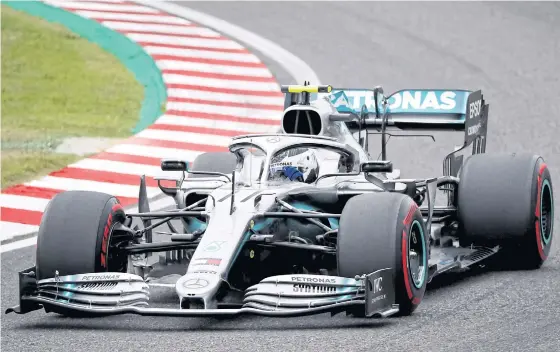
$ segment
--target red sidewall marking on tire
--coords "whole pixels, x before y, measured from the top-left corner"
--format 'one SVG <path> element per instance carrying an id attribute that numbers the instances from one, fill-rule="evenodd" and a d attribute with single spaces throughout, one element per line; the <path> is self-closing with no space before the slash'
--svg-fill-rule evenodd
<path id="1" fill-rule="evenodd" d="M 546 260 L 547 256 L 544 252 L 544 245 L 541 237 L 541 228 L 540 224 L 541 216 L 540 210 L 541 211 L 542 186 L 543 178 L 542 176 L 547 166 L 544 162 L 539 168 L 538 179 L 537 199 L 536 203 L 535 214 L 536 218 L 535 223 L 535 227 L 537 246 L 540 257 L 542 260 Z"/>
<path id="2" fill-rule="evenodd" d="M 418 207 L 414 203 L 410 208 L 408 213 L 403 222 L 405 229 L 403 229 L 402 236 L 401 252 L 403 272 L 405 286 L 409 299 L 411 299 L 413 304 L 419 304 L 421 300 L 420 298 L 414 296 L 409 276 L 408 255 L 408 238 L 407 233 L 410 228 L 414 214 L 414 213 Z"/>
<path id="3" fill-rule="evenodd" d="M 101 247 L 100 260 L 100 264 L 103 269 L 108 269 L 107 259 L 108 261 L 108 249 L 109 235 L 111 228 L 113 224 L 113 213 L 119 211 L 123 211 L 122 205 L 117 203 L 118 204 L 113 205 L 104 229 L 102 242 Z"/>

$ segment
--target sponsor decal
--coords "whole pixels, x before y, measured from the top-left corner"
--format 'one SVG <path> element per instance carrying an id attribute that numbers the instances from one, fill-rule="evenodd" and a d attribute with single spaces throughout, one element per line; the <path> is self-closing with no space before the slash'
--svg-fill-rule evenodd
<path id="1" fill-rule="evenodd" d="M 480 118 L 480 116 L 482 112 L 482 99 L 479 99 L 475 101 L 470 103 L 469 104 L 469 114 L 468 118 L 471 119 L 476 118 Z M 479 121 L 475 125 L 469 126 L 467 129 L 467 136 L 471 136 L 478 133 L 478 132 L 481 127 L 481 122 Z"/>
<path id="2" fill-rule="evenodd" d="M 382 293 L 383 289 L 382 285 L 382 281 L 383 277 L 380 277 L 373 280 L 373 285 L 371 293 L 375 295 L 378 294 L 370 300 L 372 304 L 378 301 L 382 300 L 386 298 L 386 294 Z"/>
<path id="3" fill-rule="evenodd" d="M 215 271 L 205 270 L 196 270 L 198 271 L 189 272 L 189 274 L 191 273 L 195 274 L 193 273 L 203 274 L 215 275 L 219 274 Z"/>
<path id="4" fill-rule="evenodd" d="M 200 265 L 206 265 L 219 266 L 221 262 L 222 259 L 216 258 L 197 258 L 196 260 L 195 258 L 195 262 L 193 265 L 197 266 Z"/>
<path id="5" fill-rule="evenodd" d="M 273 167 L 292 166 L 292 162 L 276 162 L 278 163 L 273 163 L 272 166 Z"/>
<path id="6" fill-rule="evenodd" d="M 201 289 L 206 287 L 209 285 L 209 281 L 205 279 L 201 278 L 194 278 L 192 279 L 187 280 L 183 283 L 183 287 L 187 289 Z"/>
<path id="7" fill-rule="evenodd" d="M 293 287 L 293 292 L 308 293 L 336 293 L 336 287 L 320 285 L 300 284 L 294 284 Z"/>
<path id="8" fill-rule="evenodd" d="M 350 107 L 350 104 L 346 95 L 344 91 L 340 91 L 333 94 L 332 94 L 331 98 L 331 102 L 335 108 L 340 111 Z"/>
<path id="9" fill-rule="evenodd" d="M 460 114 L 465 114 L 465 103 L 469 92 L 459 91 L 437 90 L 406 90 L 393 94 L 388 100 L 388 109 L 395 113 L 401 112 L 418 113 L 434 111 L 433 112 Z M 330 97 L 331 102 L 336 109 L 340 112 L 350 112 L 359 113 L 364 105 L 369 112 L 375 111 L 375 102 L 373 90 L 348 89 L 343 91 L 333 91 Z M 383 109 L 380 98 L 379 103 L 380 112 Z"/>
<path id="10" fill-rule="evenodd" d="M 374 279 L 373 286 L 373 291 L 371 292 L 375 293 L 373 294 L 381 292 L 383 288 L 382 287 L 382 281 L 383 277 L 379 277 L 379 278 Z"/>
<path id="11" fill-rule="evenodd" d="M 94 281 L 101 280 L 105 281 L 112 280 L 117 280 L 120 278 L 120 274 L 104 274 L 106 275 L 101 274 L 99 275 L 87 275 L 83 276 L 81 280 L 84 281 Z"/>
<path id="12" fill-rule="evenodd" d="M 472 119 L 473 117 L 477 117 L 480 115 L 482 106 L 482 100 L 480 99 L 476 101 L 469 104 L 469 119 Z"/>
<path id="13" fill-rule="evenodd" d="M 478 133 L 478 132 L 481 127 L 481 123 L 479 121 L 479 123 L 473 126 L 468 127 L 468 131 L 467 132 L 468 136 L 474 135 L 474 134 Z"/>
<path id="14" fill-rule="evenodd" d="M 330 283 L 332 284 L 336 283 L 336 279 L 334 278 L 311 277 L 303 277 L 293 276 L 292 275 L 291 280 L 296 282 L 311 283 Z"/>
<path id="15" fill-rule="evenodd" d="M 227 241 L 213 241 L 204 248 L 204 251 L 207 252 L 216 252 L 220 250 L 225 243 L 227 243 Z"/>
<path id="16" fill-rule="evenodd" d="M 483 97 L 481 91 L 476 91 L 469 95 L 467 103 L 467 120 L 465 128 L 466 130 L 465 142 L 465 146 L 469 144 L 476 139 L 482 127 L 483 129 L 483 117 L 485 106 Z"/>
<path id="17" fill-rule="evenodd" d="M 394 95 L 389 100 L 389 109 L 400 109 L 407 110 L 411 109 L 416 110 L 425 110 L 429 109 L 438 110 L 453 110 L 456 106 L 455 98 L 457 94 L 451 91 L 405 91 Z"/>
<path id="18" fill-rule="evenodd" d="M 270 172 L 273 173 L 283 170 L 284 167 L 289 166 L 293 166 L 293 163 L 291 162 L 279 162 L 271 164 L 270 168 Z"/>
<path id="19" fill-rule="evenodd" d="M 371 299 L 371 302 L 372 304 L 380 300 L 382 300 L 386 298 L 386 295 L 385 294 L 381 294 L 381 295 L 375 297 Z"/>

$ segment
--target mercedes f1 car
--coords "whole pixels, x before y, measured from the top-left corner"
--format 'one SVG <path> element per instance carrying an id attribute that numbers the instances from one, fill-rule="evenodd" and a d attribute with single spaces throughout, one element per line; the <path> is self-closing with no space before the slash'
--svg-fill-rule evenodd
<path id="1" fill-rule="evenodd" d="M 162 160 L 161 169 L 177 176 L 157 179 L 161 191 L 175 200 L 176 210 L 150 211 L 144 177 L 140 178 L 138 213 L 126 213 L 115 197 L 98 192 L 71 191 L 58 194 L 51 200 L 43 216 L 38 235 L 36 265 L 19 273 L 19 305 L 7 310 L 22 314 L 39 309 L 66 315 L 110 315 L 128 313 L 150 316 L 235 316 L 245 314 L 284 317 L 328 312 L 370 317 L 409 315 L 418 307 L 431 280 L 440 273 L 461 271 L 494 257 L 503 268 L 538 269 L 548 257 L 553 235 L 554 203 L 551 176 L 542 156 L 527 154 L 495 155 L 485 153 L 489 106 L 480 91 L 448 90 L 402 90 L 385 97 L 382 89 L 334 89 L 329 86 L 305 85 L 282 86 L 286 99 L 279 133 L 245 135 L 232 138 L 228 152 L 200 154 L 192 164 L 182 160 Z M 424 179 L 402 179 L 386 155 L 387 136 L 418 130 L 464 131 L 464 144 L 446 156 L 441 176 Z M 147 305 L 155 276 L 172 268 L 179 273 L 176 282 L 167 285 L 177 293 L 178 308 L 160 308 Z M 368 136 L 375 133 L 381 136 L 381 158 L 373 161 L 368 152 Z M 168 239 L 155 241 L 154 231 L 164 225 L 170 229 L 157 235 Z M 437 194 L 444 203 L 436 206 Z"/>

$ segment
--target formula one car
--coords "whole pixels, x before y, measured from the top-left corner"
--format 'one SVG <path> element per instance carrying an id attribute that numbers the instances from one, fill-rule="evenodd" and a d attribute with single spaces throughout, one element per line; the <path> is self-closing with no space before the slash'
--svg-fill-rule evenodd
<path id="1" fill-rule="evenodd" d="M 485 154 L 488 108 L 480 91 L 448 90 L 403 90 L 385 97 L 382 89 L 334 89 L 329 86 L 306 85 L 281 87 L 286 97 L 280 133 L 244 135 L 232 139 L 228 152 L 200 154 L 191 165 L 182 160 L 162 160 L 161 168 L 182 176 L 157 179 L 162 192 L 176 200 L 176 210 L 150 212 L 144 177 L 140 180 L 139 213 L 126 213 L 115 197 L 98 192 L 70 191 L 56 195 L 45 210 L 38 236 L 36 266 L 20 272 L 19 306 L 7 310 L 22 314 L 39 309 L 66 315 L 109 315 L 131 313 L 149 316 L 235 316 L 243 314 L 283 317 L 329 312 L 368 317 L 409 316 L 421 302 L 428 284 L 435 276 L 445 272 L 462 271 L 493 256 L 502 267 L 536 269 L 547 259 L 553 236 L 554 203 L 551 176 L 542 157 L 528 154 L 498 155 Z M 412 129 L 464 131 L 464 145 L 445 157 L 443 176 L 425 179 L 402 179 L 387 158 L 387 137 Z M 175 283 L 166 285 L 177 292 L 178 308 L 148 307 L 150 286 L 173 268 L 179 276 Z M 368 135 L 375 133 L 381 136 L 381 159 L 373 161 L 367 151 Z M 167 240 L 155 241 L 154 230 L 168 225 Z M 440 194 L 445 205 L 436 205 L 436 194 Z"/>

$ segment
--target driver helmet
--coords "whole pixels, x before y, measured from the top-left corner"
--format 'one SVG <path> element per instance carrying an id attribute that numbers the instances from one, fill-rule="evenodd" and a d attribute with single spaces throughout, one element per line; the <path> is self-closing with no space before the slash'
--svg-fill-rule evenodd
<path id="1" fill-rule="evenodd" d="M 284 178 L 292 181 L 296 181 L 308 183 L 312 183 L 317 179 L 319 172 L 319 164 L 314 150 L 303 148 L 295 148 L 281 153 L 273 158 L 271 159 L 270 173 L 272 178 Z"/>

